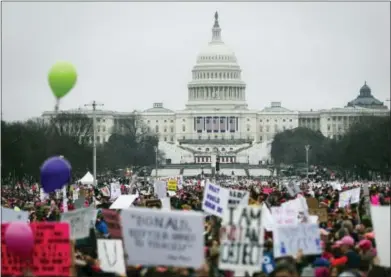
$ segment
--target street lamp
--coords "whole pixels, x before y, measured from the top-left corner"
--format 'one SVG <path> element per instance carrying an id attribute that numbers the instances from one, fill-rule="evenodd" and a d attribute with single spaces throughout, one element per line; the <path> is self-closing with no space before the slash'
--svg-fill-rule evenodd
<path id="1" fill-rule="evenodd" d="M 97 183 L 96 174 L 96 135 L 97 137 L 96 130 L 96 107 L 99 106 L 103 106 L 103 104 L 99 104 L 95 102 L 97 101 L 93 101 L 92 104 L 85 104 L 86 108 L 88 106 L 92 106 L 93 112 L 93 178 L 94 178 L 93 182 L 93 186 L 96 187 Z"/>
<path id="2" fill-rule="evenodd" d="M 310 145 L 305 145 L 306 157 L 306 170 L 307 180 L 309 176 L 309 151 L 311 147 Z"/>
<path id="3" fill-rule="evenodd" d="M 156 146 L 154 146 L 155 156 L 155 178 L 157 181 L 158 175 L 158 147 Z"/>

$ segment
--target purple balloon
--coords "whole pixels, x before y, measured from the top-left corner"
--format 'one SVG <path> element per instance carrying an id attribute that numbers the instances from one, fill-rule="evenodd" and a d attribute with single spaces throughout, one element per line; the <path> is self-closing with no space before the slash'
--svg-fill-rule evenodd
<path id="1" fill-rule="evenodd" d="M 22 222 L 13 222 L 8 225 L 5 232 L 4 237 L 6 246 L 8 251 L 13 254 L 18 256 L 23 259 L 28 259 L 32 257 L 34 245 L 34 238 L 33 233 L 29 224 Z"/>
<path id="2" fill-rule="evenodd" d="M 45 193 L 53 192 L 57 189 L 61 189 L 65 185 L 70 182 L 71 176 L 71 166 L 69 162 L 65 158 L 55 156 L 57 157 L 52 157 L 46 160 L 41 167 L 40 171 L 41 181 L 42 186 Z"/>

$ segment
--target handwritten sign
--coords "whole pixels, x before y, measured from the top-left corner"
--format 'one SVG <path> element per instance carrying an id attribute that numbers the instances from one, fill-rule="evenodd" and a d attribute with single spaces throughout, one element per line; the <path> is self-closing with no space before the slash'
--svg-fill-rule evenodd
<path id="1" fill-rule="evenodd" d="M 152 266 L 160 265 L 171 266 L 199 268 L 204 262 L 204 251 L 203 247 L 204 243 L 203 230 L 204 232 L 203 214 L 198 212 L 189 211 L 185 213 L 178 211 L 169 211 L 144 208 L 134 208 L 123 210 L 121 214 L 121 220 L 125 250 L 127 254 L 127 265 L 135 265 L 140 264 Z"/>
<path id="2" fill-rule="evenodd" d="M 166 182 L 162 181 L 159 180 L 154 183 L 154 191 L 157 196 L 159 199 L 167 197 L 167 191 Z"/>
<path id="3" fill-rule="evenodd" d="M 249 199 L 249 192 L 247 191 L 239 190 L 235 190 L 231 189 L 230 191 L 229 189 L 228 207 L 235 207 L 241 204 L 244 205 L 248 205 Z"/>
<path id="4" fill-rule="evenodd" d="M 273 233 L 273 238 L 275 242 L 274 248 L 274 257 L 277 258 L 287 256 L 295 256 L 300 249 L 302 249 L 304 255 L 316 255 L 322 253 L 320 242 L 320 232 L 318 224 L 308 223 L 302 223 L 304 224 L 290 225 L 277 225 Z"/>
<path id="5" fill-rule="evenodd" d="M 361 189 L 359 188 L 356 188 L 344 191 L 343 191 L 339 193 L 339 198 L 338 207 L 341 208 L 348 206 L 350 204 L 354 204 L 359 202 L 360 200 L 360 195 Z"/>
<path id="6" fill-rule="evenodd" d="M 309 208 L 309 214 L 311 215 L 318 216 L 319 222 L 327 222 L 328 218 L 327 208 Z"/>
<path id="7" fill-rule="evenodd" d="M 121 185 L 118 183 L 111 183 L 110 186 L 110 199 L 113 200 L 117 199 L 121 194 Z"/>
<path id="8" fill-rule="evenodd" d="M 203 203 L 202 208 L 204 212 L 220 217 L 222 217 L 223 214 L 225 209 L 227 209 L 227 204 L 229 195 L 229 191 L 226 189 L 219 186 L 208 183 L 207 184 L 204 190 Z"/>
<path id="9" fill-rule="evenodd" d="M 177 191 L 177 180 L 171 179 L 170 179 L 167 184 L 167 187 L 169 191 Z"/>
<path id="10" fill-rule="evenodd" d="M 251 275 L 254 271 L 259 271 L 259 268 L 262 263 L 263 243 L 263 228 L 261 228 L 262 216 L 262 208 L 258 206 L 246 206 L 233 207 L 229 207 L 224 215 L 220 236 L 221 242 L 219 260 L 219 268 L 225 270 L 247 272 Z"/>
<path id="11" fill-rule="evenodd" d="M 376 243 L 377 241 L 376 247 L 379 259 L 379 265 L 386 267 L 391 267 L 390 242 L 390 206 L 371 206 L 370 209 L 375 235 Z"/>
<path id="12" fill-rule="evenodd" d="M 105 272 L 114 273 L 125 276 L 126 275 L 126 271 L 124 257 L 124 252 L 123 247 L 122 240 L 98 239 L 97 241 L 98 255 L 100 263 L 100 268 Z"/>
<path id="13" fill-rule="evenodd" d="M 162 207 L 162 201 L 159 199 L 149 199 L 145 201 L 145 206 L 151 208 L 156 208 L 161 209 Z"/>
<path id="14" fill-rule="evenodd" d="M 88 208 L 80 209 L 61 214 L 61 221 L 70 223 L 71 230 L 71 240 L 81 239 L 89 237 L 90 229 L 92 220 L 95 220 L 96 216 L 95 208 Z"/>
<path id="15" fill-rule="evenodd" d="M 273 218 L 276 225 L 282 225 L 297 224 L 298 222 L 298 211 L 297 207 L 288 205 L 287 206 L 273 207 L 271 207 L 271 213 Z"/>
<path id="16" fill-rule="evenodd" d="M 295 183 L 294 182 L 291 182 L 284 184 L 287 189 L 288 192 L 292 197 L 296 195 L 301 192 L 300 188 L 300 184 L 299 182 Z"/>
<path id="17" fill-rule="evenodd" d="M 53 276 L 70 276 L 72 263 L 71 256 L 71 247 L 69 235 L 69 227 L 68 223 L 52 223 L 40 222 L 30 224 L 34 236 L 35 242 L 33 251 L 32 264 L 30 267 L 34 276 L 46 277 Z M 1 274 L 11 276 L 22 276 L 28 265 L 26 260 L 22 260 L 18 257 L 8 252 L 4 239 L 4 234 L 8 224 L 2 224 L 1 229 L 1 236 L 2 240 L 1 249 Z"/>
<path id="18" fill-rule="evenodd" d="M 112 238 L 122 238 L 122 234 L 120 222 L 120 215 L 116 212 L 118 211 L 107 209 L 102 209 L 101 211 L 105 222 L 107 223 L 109 233 Z"/>
<path id="19" fill-rule="evenodd" d="M 18 221 L 24 222 L 28 222 L 29 217 L 29 213 L 25 211 L 16 211 L 12 209 L 1 207 L 1 222 L 4 223 L 8 223 Z"/>

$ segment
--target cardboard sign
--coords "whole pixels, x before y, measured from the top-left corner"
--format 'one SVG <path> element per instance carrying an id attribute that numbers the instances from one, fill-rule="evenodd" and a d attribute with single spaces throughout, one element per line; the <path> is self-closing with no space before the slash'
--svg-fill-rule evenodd
<path id="1" fill-rule="evenodd" d="M 151 208 L 156 208 L 161 209 L 162 207 L 162 203 L 160 199 L 150 199 L 145 201 L 145 206 Z"/>
<path id="2" fill-rule="evenodd" d="M 168 181 L 167 186 L 168 190 L 171 191 L 177 191 L 177 180 L 172 179 Z"/>
<path id="3" fill-rule="evenodd" d="M 81 239 L 89 237 L 89 234 L 92 220 L 95 221 L 97 213 L 95 209 L 91 207 L 92 208 L 88 208 L 80 209 L 61 214 L 61 221 L 70 223 L 71 230 L 71 239 L 75 240 L 77 239 Z"/>
<path id="4" fill-rule="evenodd" d="M 327 222 L 328 218 L 327 208 L 309 208 L 309 214 L 312 215 L 318 216 L 319 222 Z"/>
<path id="5" fill-rule="evenodd" d="M 123 247 L 122 240 L 99 239 L 97 240 L 98 254 L 100 263 L 100 267 L 104 272 L 115 273 L 122 276 L 126 276 L 126 271 L 124 257 L 124 252 Z"/>
<path id="6" fill-rule="evenodd" d="M 317 199 L 313 197 L 308 197 L 310 198 L 306 198 L 307 205 L 309 209 L 313 208 L 314 209 L 319 208 L 319 203 Z"/>
<path id="7" fill-rule="evenodd" d="M 220 238 L 221 242 L 219 260 L 219 269 L 225 270 L 245 272 L 252 276 L 252 273 L 259 271 L 260 265 L 262 264 L 263 248 L 263 229 L 261 225 L 262 219 L 262 208 L 253 206 L 241 206 L 235 207 L 230 207 L 224 215 L 221 229 L 220 230 Z"/>
<path id="8" fill-rule="evenodd" d="M 68 223 L 54 223 L 40 222 L 30 224 L 34 236 L 35 242 L 32 258 L 32 264 L 30 268 L 34 276 L 46 277 L 53 276 L 71 276 L 71 266 L 72 268 L 70 236 Z M 11 276 L 23 276 L 24 271 L 28 268 L 27 260 L 22 260 L 18 257 L 10 253 L 8 253 L 4 238 L 5 231 L 9 224 L 1 224 L 1 236 L 2 240 L 1 251 L 1 274 Z"/>
<path id="9" fill-rule="evenodd" d="M 127 254 L 127 265 L 135 265 L 139 264 L 151 266 L 166 266 L 183 267 L 200 268 L 204 261 L 204 232 L 203 214 L 199 212 L 189 211 L 185 212 L 179 211 L 168 211 L 143 208 L 124 209 L 121 213 L 121 222 L 122 226 L 124 247 Z"/>
<path id="10" fill-rule="evenodd" d="M 108 226 L 108 230 L 112 238 L 122 238 L 122 234 L 120 222 L 120 215 L 116 212 L 118 211 L 107 209 L 102 209 L 102 215 L 104 219 Z"/>

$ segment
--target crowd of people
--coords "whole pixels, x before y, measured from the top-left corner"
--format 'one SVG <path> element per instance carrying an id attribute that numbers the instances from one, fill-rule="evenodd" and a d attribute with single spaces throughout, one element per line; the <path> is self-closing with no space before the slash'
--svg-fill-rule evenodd
<path id="1" fill-rule="evenodd" d="M 219 186 L 249 192 L 249 205 L 261 206 L 265 204 L 268 210 L 298 197 L 315 198 L 321 207 L 327 209 L 327 219 L 319 217 L 317 222 L 320 228 L 322 253 L 318 255 L 305 255 L 299 250 L 295 256 L 273 258 L 273 269 L 269 272 L 259 265 L 259 272 L 252 273 L 253 276 L 290 277 L 370 277 L 391 276 L 391 269 L 381 266 L 377 250 L 376 234 L 373 229 L 369 205 L 381 206 L 390 205 L 391 193 L 389 182 L 355 182 L 348 185 L 338 183 L 339 189 L 333 184 L 326 182 L 313 183 L 302 180 L 300 184 L 300 192 L 293 196 L 285 185 L 272 180 L 262 182 L 248 179 L 238 181 L 228 180 L 217 181 Z M 98 211 L 95 223 L 88 238 L 75 241 L 73 254 L 74 266 L 73 274 L 78 277 L 91 276 L 119 276 L 113 273 L 104 272 L 100 267 L 96 243 L 97 238 L 111 238 L 109 224 L 101 213 L 102 209 L 109 209 L 114 199 L 107 192 L 110 188 L 108 182 L 95 187 L 81 184 L 67 186 L 65 194 L 61 192 L 44 194 L 38 184 L 18 184 L 11 186 L 1 186 L 1 207 L 21 211 L 29 212 L 28 222 L 59 222 L 62 213 L 85 207 L 95 207 Z M 219 269 L 221 219 L 213 215 L 205 215 L 204 245 L 205 249 L 205 264 L 200 268 L 152 267 L 140 265 L 126 266 L 126 276 L 149 276 L 230 277 L 239 276 L 234 272 Z M 190 179 L 186 180 L 181 179 L 176 190 L 166 194 L 170 199 L 170 210 L 193 210 L 201 212 L 205 180 Z M 147 200 L 158 199 L 152 185 L 143 180 L 127 183 L 120 181 L 121 194 L 138 194 L 132 206 L 144 206 Z M 338 204 L 341 191 L 357 187 L 361 188 L 360 201 L 342 208 Z M 273 253 L 273 231 L 265 230 L 264 253 Z M 24 276 L 35 276 L 30 272 L 26 271 Z M 67 202 L 62 198 L 66 194 Z"/>

